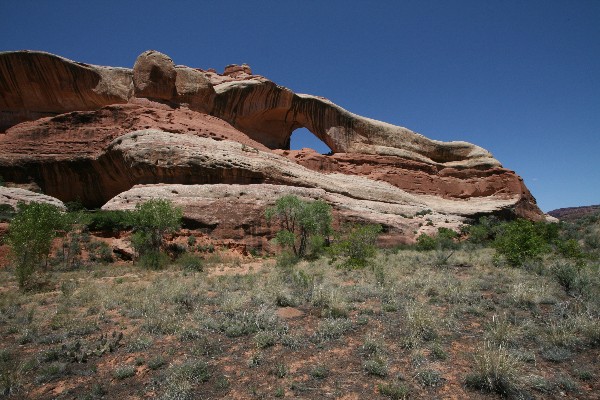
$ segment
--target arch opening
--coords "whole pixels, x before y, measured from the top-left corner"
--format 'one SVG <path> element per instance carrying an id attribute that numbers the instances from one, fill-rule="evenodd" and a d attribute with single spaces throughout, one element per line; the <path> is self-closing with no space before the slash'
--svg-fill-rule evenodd
<path id="1" fill-rule="evenodd" d="M 309 148 L 314 150 L 321 154 L 329 155 L 334 153 L 329 146 L 328 146 L 321 140 L 309 130 L 305 128 L 296 128 L 292 133 L 289 140 L 289 146 L 290 150 L 300 150 L 303 148 Z"/>

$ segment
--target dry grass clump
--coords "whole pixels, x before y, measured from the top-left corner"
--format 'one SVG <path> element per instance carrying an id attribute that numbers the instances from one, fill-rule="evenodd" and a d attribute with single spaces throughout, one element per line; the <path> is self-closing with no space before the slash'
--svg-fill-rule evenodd
<path id="1" fill-rule="evenodd" d="M 519 369 L 519 363 L 518 359 L 503 347 L 486 342 L 475 354 L 473 358 L 473 365 L 471 373 L 466 377 L 465 381 L 468 386 L 485 391 L 497 393 L 503 395 L 507 395 L 515 391 L 518 385 Z"/>

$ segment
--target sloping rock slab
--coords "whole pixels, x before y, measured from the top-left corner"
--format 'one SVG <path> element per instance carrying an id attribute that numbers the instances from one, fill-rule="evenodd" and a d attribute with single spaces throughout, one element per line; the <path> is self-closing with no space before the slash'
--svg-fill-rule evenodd
<path id="1" fill-rule="evenodd" d="M 33 202 L 52 204 L 62 210 L 66 210 L 66 209 L 62 201 L 53 197 L 42 194 L 19 188 L 13 188 L 0 186 L 0 205 L 8 205 L 15 209 L 19 203 L 25 203 L 27 204 Z"/>

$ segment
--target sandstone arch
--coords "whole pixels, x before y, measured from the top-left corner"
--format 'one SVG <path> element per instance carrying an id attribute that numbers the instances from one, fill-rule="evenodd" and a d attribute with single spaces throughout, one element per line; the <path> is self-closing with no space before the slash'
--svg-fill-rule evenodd
<path id="1" fill-rule="evenodd" d="M 305 127 L 326 144 L 336 153 L 357 153 L 396 156 L 435 165 L 445 165 L 453 167 L 485 168 L 502 166 L 486 149 L 466 142 L 443 142 L 429 139 L 406 128 L 359 116 L 350 112 L 322 97 L 295 93 L 261 77 L 255 77 L 250 79 L 221 83 L 215 86 L 216 98 L 212 114 L 227 121 L 253 139 L 272 149 L 282 149 L 287 147 L 290 134 L 299 127 Z"/>
<path id="2" fill-rule="evenodd" d="M 138 79 L 132 69 L 103 67 L 79 63 L 47 53 L 23 51 L 0 53 L 0 171 L 6 181 L 16 185 L 34 185 L 64 201 L 79 200 L 90 206 L 98 206 L 136 184 L 181 184 L 190 185 L 237 184 L 276 184 L 294 187 L 320 187 L 327 192 L 354 198 L 357 194 L 357 176 L 364 178 L 364 210 L 390 205 L 389 195 L 398 188 L 408 195 L 403 201 L 410 207 L 438 209 L 441 214 L 478 215 L 482 213 L 503 211 L 533 219 L 544 218 L 535 201 L 517 174 L 503 168 L 486 150 L 467 142 L 443 142 L 429 139 L 408 129 L 353 114 L 325 98 L 296 93 L 252 72 L 248 66 L 230 66 L 224 74 L 176 65 L 166 56 L 155 52 L 145 52 L 138 61 Z M 288 148 L 291 132 L 301 127 L 308 129 L 335 153 L 327 157 L 311 151 L 275 150 Z M 120 151 L 114 140 L 151 127 L 158 131 L 131 137 L 139 151 L 142 137 L 149 140 L 142 155 Z M 373 190 L 381 181 L 390 184 L 373 198 Z M 142 69 L 144 58 L 163 60 Z M 187 140 L 192 140 L 193 157 L 186 156 Z M 428 205 L 433 200 L 453 207 Z M 165 85 L 153 85 L 166 77 Z M 205 138 L 206 146 L 193 138 Z"/>

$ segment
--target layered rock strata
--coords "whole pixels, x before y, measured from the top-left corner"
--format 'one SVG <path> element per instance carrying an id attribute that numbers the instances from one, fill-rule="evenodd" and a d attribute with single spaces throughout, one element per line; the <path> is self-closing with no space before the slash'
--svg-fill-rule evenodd
<path id="1" fill-rule="evenodd" d="M 324 98 L 296 93 L 253 73 L 247 65 L 227 67 L 223 74 L 177 65 L 167 56 L 155 51 L 144 52 L 137 59 L 132 69 L 103 67 L 74 62 L 48 53 L 23 51 L 0 53 L 0 175 L 12 184 L 37 186 L 45 193 L 64 201 L 78 200 L 89 206 L 99 207 L 121 193 L 132 205 L 135 197 L 128 191 L 135 185 L 188 185 L 195 194 L 178 200 L 173 192 L 169 197 L 185 205 L 193 199 L 203 204 L 210 198 L 207 193 L 229 193 L 222 185 L 248 185 L 255 197 L 239 196 L 239 210 L 246 210 L 260 228 L 262 223 L 257 210 L 266 205 L 259 199 L 262 186 L 266 197 L 282 192 L 305 189 L 304 197 L 323 198 L 333 204 L 340 218 L 379 222 L 400 237 L 411 237 L 420 229 L 410 220 L 420 211 L 431 210 L 435 224 L 457 224 L 465 218 L 489 213 L 538 219 L 546 218 L 517 174 L 504 168 L 488 151 L 466 142 L 438 142 L 404 128 L 352 114 Z M 335 154 L 327 156 L 310 151 L 289 151 L 290 134 L 298 127 L 306 127 L 330 147 Z M 236 213 L 213 216 L 223 219 L 216 225 L 199 217 L 189 204 L 187 218 L 212 229 L 216 235 L 235 237 L 236 230 L 246 236 L 261 235 L 236 229 Z M 232 196 L 221 199 L 223 213 L 231 209 Z M 152 186 L 141 198 L 165 192 Z M 136 194 L 147 190 L 136 186 Z"/>

